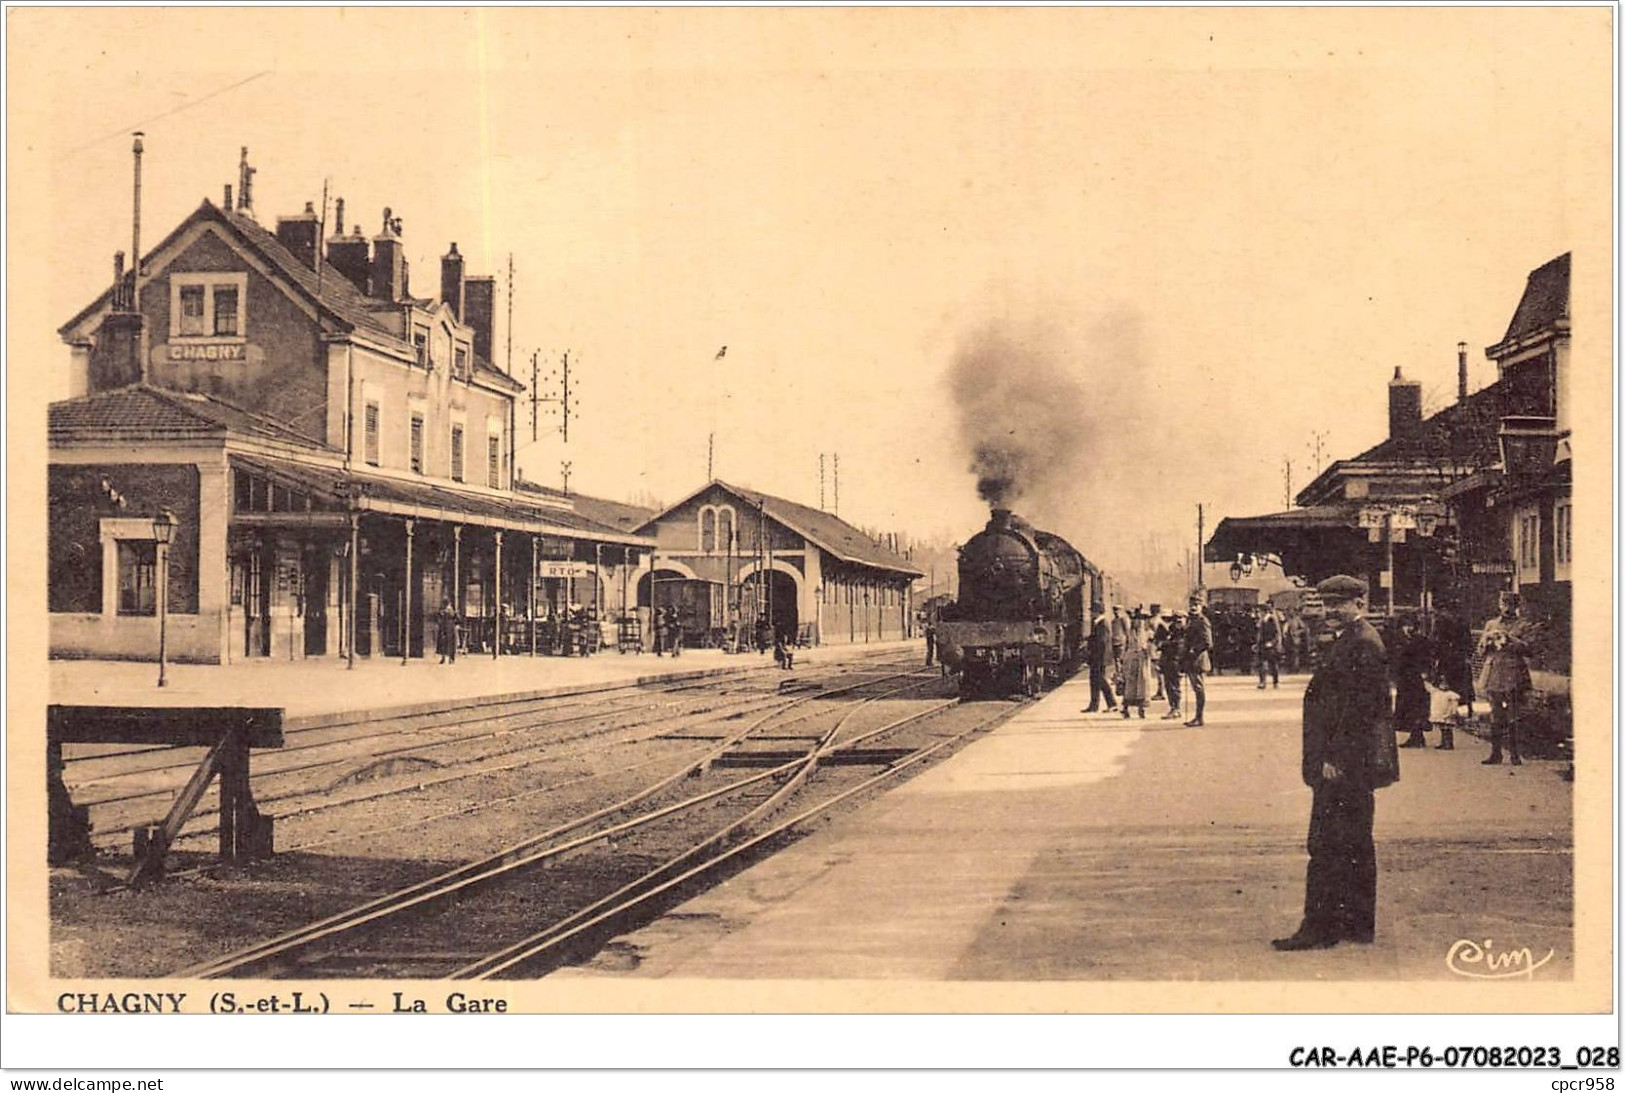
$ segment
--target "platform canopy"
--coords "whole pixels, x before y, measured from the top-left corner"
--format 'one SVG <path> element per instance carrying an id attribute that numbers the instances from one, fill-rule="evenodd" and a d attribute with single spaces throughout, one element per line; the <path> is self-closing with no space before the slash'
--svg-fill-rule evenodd
<path id="1" fill-rule="evenodd" d="M 1233 561 L 1241 554 L 1279 558 L 1286 574 L 1316 581 L 1334 573 L 1358 571 L 1368 548 L 1368 536 L 1359 523 L 1359 505 L 1349 504 L 1298 508 L 1270 514 L 1222 519 L 1203 548 L 1204 562 L 1221 564 Z"/>

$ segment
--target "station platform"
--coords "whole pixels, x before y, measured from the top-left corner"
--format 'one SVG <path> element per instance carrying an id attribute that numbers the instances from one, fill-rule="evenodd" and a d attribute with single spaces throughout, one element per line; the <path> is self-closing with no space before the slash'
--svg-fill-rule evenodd
<path id="1" fill-rule="evenodd" d="M 1378 793 L 1376 834 L 1379 863 L 1378 942 L 1311 952 L 1276 953 L 1268 941 L 1293 932 L 1301 916 L 1310 794 L 1300 780 L 1301 698 L 1306 676 L 1263 692 L 1247 677 L 1211 678 L 1205 728 L 1157 719 L 1166 706 L 1156 702 L 1145 721 L 1085 712 L 1087 682 L 1069 681 L 940 764 L 602 950 L 589 964 L 556 972 L 556 977 L 594 979 L 649 977 L 758 980 L 1067 981 L 1447 979 L 1446 954 L 1457 938 L 1491 938 L 1555 955 L 1539 978 L 1573 976 L 1571 790 L 1555 760 L 1485 768 L 1486 742 L 1458 733 L 1456 751 L 1402 750 L 1402 781 Z"/>
<path id="2" fill-rule="evenodd" d="M 50 662 L 50 702 L 88 705 L 205 707 L 232 706 L 278 707 L 289 725 L 306 724 L 362 710 L 391 715 L 422 713 L 469 703 L 562 696 L 686 678 L 707 678 L 776 668 L 771 653 L 726 654 L 720 650 L 685 650 L 679 657 L 603 652 L 590 657 L 466 656 L 443 666 L 433 657 L 402 664 L 398 659 L 358 660 L 352 670 L 341 660 L 263 661 L 216 665 L 179 664 L 167 666 L 167 686 L 158 688 L 155 662 L 59 660 Z M 825 665 L 914 651 L 924 660 L 923 640 L 823 646 L 796 650 L 795 667 Z"/>

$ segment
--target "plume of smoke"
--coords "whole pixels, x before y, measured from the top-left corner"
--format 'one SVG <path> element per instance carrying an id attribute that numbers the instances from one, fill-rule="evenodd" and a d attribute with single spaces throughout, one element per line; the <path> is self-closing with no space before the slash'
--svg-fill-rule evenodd
<path id="1" fill-rule="evenodd" d="M 1053 480 L 1064 478 L 1072 470 L 1079 448 L 1075 440 L 1086 405 L 1084 387 L 1065 367 L 1054 333 L 1034 325 L 1019 330 L 1004 324 L 990 324 L 967 334 L 960 343 L 949 379 L 958 411 L 961 438 L 971 457 L 970 470 L 976 475 L 979 497 L 996 507 L 1012 507 L 1036 492 L 1045 492 Z"/>
<path id="2" fill-rule="evenodd" d="M 1142 359 L 1139 317 L 1130 309 L 1118 309 L 1086 322 L 993 320 L 967 331 L 960 340 L 949 375 L 949 388 L 957 410 L 959 436 L 980 496 L 992 506 L 1014 508 L 1033 523 L 1068 537 L 1090 557 L 1120 555 L 1143 534 L 1150 511 L 1162 507 L 1157 497 L 1158 465 L 1168 453 Z"/>

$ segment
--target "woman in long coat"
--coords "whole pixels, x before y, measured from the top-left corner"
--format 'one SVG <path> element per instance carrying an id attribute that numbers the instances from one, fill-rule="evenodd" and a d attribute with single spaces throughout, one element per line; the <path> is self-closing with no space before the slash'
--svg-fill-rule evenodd
<path id="1" fill-rule="evenodd" d="M 1145 717 L 1148 703 L 1153 692 L 1151 634 L 1146 624 L 1146 615 L 1137 609 L 1133 614 L 1122 661 L 1123 684 L 1122 717 L 1129 718 L 1131 706 L 1136 708 L 1141 719 Z"/>
<path id="2" fill-rule="evenodd" d="M 1409 736 L 1401 746 L 1408 748 L 1425 748 L 1431 708 L 1425 678 L 1432 665 L 1433 656 L 1429 641 L 1419 630 L 1413 617 L 1405 616 L 1399 620 L 1399 633 L 1390 654 L 1390 672 L 1395 687 L 1394 729 L 1408 732 Z"/>

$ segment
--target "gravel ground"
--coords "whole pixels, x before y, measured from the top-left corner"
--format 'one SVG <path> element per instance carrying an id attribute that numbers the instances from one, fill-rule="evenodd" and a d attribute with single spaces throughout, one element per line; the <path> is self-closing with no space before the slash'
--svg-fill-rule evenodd
<path id="1" fill-rule="evenodd" d="M 323 917 L 478 858 L 621 798 L 690 762 L 710 745 L 701 740 L 654 740 L 654 731 L 692 730 L 706 718 L 681 716 L 683 710 L 719 705 L 719 690 L 742 698 L 740 681 L 727 681 L 709 693 L 672 704 L 672 715 L 644 728 L 625 726 L 648 716 L 648 694 L 632 694 L 625 702 L 639 705 L 598 725 L 575 725 L 575 740 L 511 738 L 494 750 L 490 740 L 464 741 L 434 752 L 436 765 L 404 763 L 381 766 L 367 779 L 332 783 L 330 771 L 270 811 L 324 803 L 347 794 L 373 798 L 355 805 L 284 815 L 278 821 L 276 857 L 239 870 L 214 862 L 211 837 L 183 839 L 170 859 L 171 879 L 145 890 L 98 893 L 123 877 L 130 861 L 105 854 L 90 868 L 54 870 L 51 883 L 53 975 L 158 977 Z M 436 916 L 441 925 L 415 932 L 411 947 L 424 961 L 401 960 L 401 943 L 391 941 L 394 974 L 413 975 L 468 954 L 493 938 L 511 939 L 535 929 L 535 924 L 611 889 L 671 851 L 705 822 L 686 817 L 647 847 L 627 841 L 612 854 L 581 854 L 537 875 L 537 880 L 454 902 Z M 318 974 L 382 975 L 384 942 L 362 940 Z M 417 786 L 469 763 L 492 762 L 493 752 L 502 770 Z M 713 713 L 709 732 L 736 731 L 750 720 L 742 715 L 717 726 Z M 826 674 L 830 686 L 863 678 L 859 673 Z M 745 773 L 732 768 L 705 778 L 735 780 Z M 687 780 L 674 789 L 687 795 L 698 784 Z M 943 689 L 933 679 L 926 694 Z"/>

